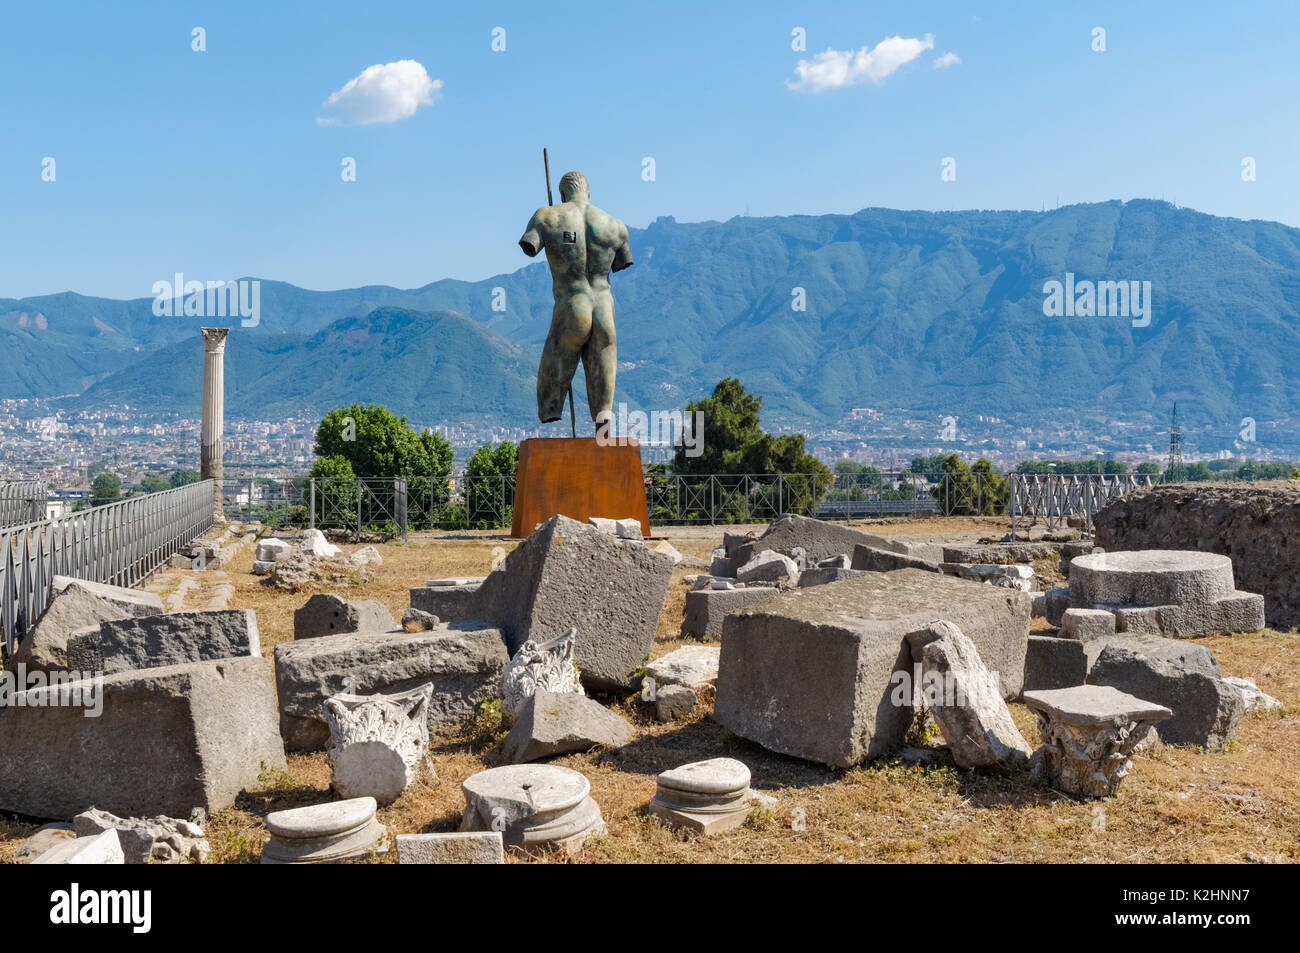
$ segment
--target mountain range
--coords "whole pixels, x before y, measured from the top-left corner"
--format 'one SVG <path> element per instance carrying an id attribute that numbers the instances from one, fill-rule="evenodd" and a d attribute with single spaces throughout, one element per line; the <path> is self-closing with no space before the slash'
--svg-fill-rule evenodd
<path id="1" fill-rule="evenodd" d="M 872 208 L 853 213 L 681 223 L 667 217 L 629 233 L 636 266 L 614 276 L 619 352 L 618 398 L 643 409 L 674 409 L 708 393 L 721 377 L 734 376 L 765 398 L 764 423 L 828 428 L 857 407 L 910 415 L 987 415 L 1041 427 L 1165 419 L 1176 400 L 1186 428 L 1234 434 L 1242 417 L 1257 421 L 1259 440 L 1297 433 L 1300 352 L 1300 231 L 1274 222 L 1222 218 L 1152 200 L 1073 205 L 1050 211 L 906 211 Z M 226 413 L 243 416 L 314 414 L 354 401 L 378 401 L 422 424 L 535 426 L 535 370 L 551 315 L 550 279 L 544 263 L 533 262 L 512 273 L 474 282 L 443 280 L 409 291 L 379 285 L 323 293 L 261 278 L 261 321 L 248 329 L 231 320 L 226 363 Z M 0 300 L 0 397 L 62 397 L 72 409 L 110 403 L 198 410 L 202 347 L 196 328 L 212 319 L 154 316 L 152 296 L 124 301 L 65 294 Z M 1044 283 L 1150 282 L 1150 321 L 1144 326 L 1126 316 L 1048 316 Z"/>

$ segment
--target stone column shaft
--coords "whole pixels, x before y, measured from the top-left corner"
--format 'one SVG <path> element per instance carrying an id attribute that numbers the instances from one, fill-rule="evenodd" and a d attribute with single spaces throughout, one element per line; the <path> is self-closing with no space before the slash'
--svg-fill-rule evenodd
<path id="1" fill-rule="evenodd" d="M 204 359 L 201 428 L 200 465 L 201 478 L 214 480 L 213 500 L 214 520 L 218 522 L 224 521 L 222 506 L 223 453 L 222 440 L 224 425 L 224 349 L 228 328 L 200 328 L 204 343 Z"/>

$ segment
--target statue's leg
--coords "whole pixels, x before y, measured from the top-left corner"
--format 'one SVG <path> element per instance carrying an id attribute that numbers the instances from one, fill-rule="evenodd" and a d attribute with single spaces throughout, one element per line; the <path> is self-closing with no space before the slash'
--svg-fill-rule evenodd
<path id="1" fill-rule="evenodd" d="M 595 295 L 591 332 L 582 351 L 582 357 L 586 380 L 589 407 L 593 421 L 599 424 L 609 420 L 612 416 L 617 361 L 614 319 L 614 304 L 612 294 L 607 292 Z"/>
<path id="2" fill-rule="evenodd" d="M 589 297 L 582 295 L 555 304 L 552 323 L 542 354 L 537 381 L 538 416 L 541 422 L 546 423 L 561 419 L 565 400 L 584 345 L 590 333 L 591 319 Z"/>

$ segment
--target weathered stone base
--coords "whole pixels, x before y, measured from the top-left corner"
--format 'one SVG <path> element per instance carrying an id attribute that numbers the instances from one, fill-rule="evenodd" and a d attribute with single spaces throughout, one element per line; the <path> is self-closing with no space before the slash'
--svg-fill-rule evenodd
<path id="1" fill-rule="evenodd" d="M 1157 635 L 1179 638 L 1195 637 L 1220 632 L 1255 632 L 1265 628 L 1264 600 L 1262 595 L 1238 592 L 1233 596 L 1207 603 L 1142 607 L 1126 607 L 1115 610 L 1117 630 L 1122 632 Z"/>
<path id="2" fill-rule="evenodd" d="M 687 592 L 685 602 L 685 611 L 681 631 L 682 635 L 701 639 L 712 640 L 721 638 L 723 621 L 729 613 L 774 595 L 779 591 L 773 587 L 755 587 L 724 589 L 705 589 Z"/>
<path id="3" fill-rule="evenodd" d="M 396 836 L 399 864 L 504 864 L 503 836 L 494 830 L 488 832 L 405 834 Z"/>

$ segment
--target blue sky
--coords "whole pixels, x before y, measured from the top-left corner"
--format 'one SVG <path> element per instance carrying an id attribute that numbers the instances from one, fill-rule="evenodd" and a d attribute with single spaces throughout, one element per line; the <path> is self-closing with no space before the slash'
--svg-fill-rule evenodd
<path id="1" fill-rule="evenodd" d="M 0 298 L 72 291 L 116 297 L 150 297 L 152 284 L 179 271 L 198 281 L 251 275 L 323 290 L 376 283 L 412 288 L 443 277 L 477 279 L 527 264 L 514 242 L 545 193 L 539 150 L 550 147 L 553 183 L 571 167 L 587 174 L 595 202 L 636 227 L 668 214 L 682 221 L 857 210 L 863 207 L 1036 209 L 1085 201 L 1154 196 L 1215 214 L 1300 224 L 1300 130 L 1296 121 L 1300 4 L 1120 3 L 806 3 L 468 4 L 425 2 L 7 4 L 0 37 Z M 368 68 L 407 60 L 420 63 L 429 80 L 413 116 L 361 125 L 317 122 L 401 112 L 401 99 L 328 111 L 325 101 Z M 800 89 L 797 67 L 830 48 L 858 67 L 846 85 Z M 356 159 L 356 182 L 341 181 L 342 158 Z M 943 158 L 955 158 L 957 181 L 941 181 Z M 1257 181 L 1242 182 L 1241 162 L 1256 160 Z M 206 51 L 191 50 L 194 27 L 205 30 Z M 505 52 L 492 50 L 494 27 L 505 28 Z M 1095 27 L 1105 28 L 1106 52 L 1092 50 Z M 806 52 L 791 49 L 796 26 L 806 33 Z M 42 181 L 44 158 L 55 159 L 55 181 Z M 655 159 L 655 181 L 642 179 L 644 157 Z M 893 36 L 913 45 L 877 46 Z M 961 61 L 936 68 L 947 52 Z"/>

